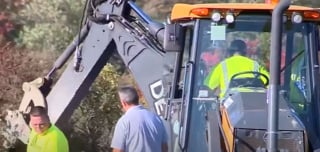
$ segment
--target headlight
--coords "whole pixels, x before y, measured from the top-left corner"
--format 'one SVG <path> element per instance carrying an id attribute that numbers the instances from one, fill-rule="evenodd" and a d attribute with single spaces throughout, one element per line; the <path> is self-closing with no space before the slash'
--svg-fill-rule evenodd
<path id="1" fill-rule="evenodd" d="M 226 18 L 226 22 L 229 23 L 233 23 L 235 19 L 233 14 L 231 13 L 227 13 L 226 17 L 224 18 Z"/>
<path id="2" fill-rule="evenodd" d="M 212 21 L 217 22 L 219 22 L 221 18 L 221 14 L 218 12 L 213 12 L 213 13 L 211 17 Z"/>

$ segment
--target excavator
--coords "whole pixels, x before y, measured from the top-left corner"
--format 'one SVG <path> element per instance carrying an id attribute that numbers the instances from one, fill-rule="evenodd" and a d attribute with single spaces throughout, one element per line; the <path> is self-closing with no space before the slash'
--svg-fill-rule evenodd
<path id="1" fill-rule="evenodd" d="M 148 103 L 149 109 L 160 115 L 165 124 L 169 139 L 169 151 L 236 152 L 299 152 L 320 151 L 320 131 L 319 52 L 320 48 L 319 33 L 320 9 L 301 6 L 291 5 L 291 0 L 268 0 L 264 3 L 224 3 L 190 4 L 176 3 L 173 7 L 167 21 L 162 23 L 154 20 L 150 17 L 132 0 L 87 0 L 86 11 L 79 33 L 56 61 L 47 75 L 23 84 L 24 95 L 18 110 L 8 112 L 6 120 L 11 134 L 27 144 L 29 131 L 27 115 L 31 106 L 43 106 L 47 108 L 51 121 L 61 128 L 79 105 L 93 82 L 106 63 L 116 54 L 130 71 Z M 247 45 L 246 56 L 255 60 L 270 72 L 269 77 L 256 71 L 246 71 L 232 76 L 227 91 L 223 97 L 219 97 L 213 90 L 208 89 L 205 84 L 208 73 L 208 61 L 220 62 L 227 57 L 228 44 L 235 39 L 243 40 Z M 66 65 L 62 74 L 57 77 L 57 71 Z M 266 79 L 262 84 L 257 80 Z M 209 69 L 213 69 L 215 64 L 211 64 Z M 243 75 L 253 75 L 245 79 Z"/>

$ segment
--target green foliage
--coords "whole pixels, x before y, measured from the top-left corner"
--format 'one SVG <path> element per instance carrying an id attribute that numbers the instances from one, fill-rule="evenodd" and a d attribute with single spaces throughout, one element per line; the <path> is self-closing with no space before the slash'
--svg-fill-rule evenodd
<path id="1" fill-rule="evenodd" d="M 43 50 L 57 51 L 62 51 L 68 45 L 79 30 L 79 26 L 83 10 L 84 4 L 84 0 L 52 0 L 48 1 L 40 0 L 34 0 L 28 4 L 20 13 L 21 22 L 25 25 L 18 41 L 20 45 L 24 45 L 29 48 L 33 48 Z"/>
<path id="2" fill-rule="evenodd" d="M 167 1 L 169 0 L 138 0 L 137 3 L 140 4 L 140 5 L 146 13 L 155 19 L 165 20 L 168 15 L 169 17 L 172 7 L 173 7 L 175 3 L 186 3 L 190 4 L 203 3 L 212 2 L 210 3 L 221 2 L 225 1 L 223 0 L 173 0 Z"/>
<path id="3" fill-rule="evenodd" d="M 48 1 L 40 0 L 32 0 L 20 13 L 20 18 L 25 26 L 19 37 L 21 38 L 16 41 L 21 45 L 27 46 L 29 48 L 34 48 L 42 50 L 48 50 L 61 51 L 68 45 L 79 30 L 79 24 L 83 9 L 84 5 L 84 0 L 52 0 Z M 164 20 L 169 14 L 171 9 L 175 3 L 201 3 L 208 2 L 212 3 L 231 2 L 264 2 L 264 0 L 207 0 L 203 1 L 199 0 L 175 0 L 171 1 L 163 0 L 138 0 L 137 2 L 146 12 L 148 14 L 156 19 Z M 294 0 L 295 4 L 305 5 L 310 6 L 310 5 L 319 7 L 320 2 L 311 1 L 307 3 L 303 1 Z"/>
<path id="4" fill-rule="evenodd" d="M 8 41 L 12 41 L 17 35 L 18 31 L 20 30 L 21 26 L 16 18 L 17 15 L 19 11 L 20 10 L 30 1 L 28 0 L 1 0 L 0 3 L 0 43 L 4 43 Z"/>
<path id="5" fill-rule="evenodd" d="M 259 38 L 260 41 L 261 39 L 260 45 L 261 53 L 262 61 L 264 62 L 260 62 L 260 64 L 265 63 L 268 65 L 262 65 L 265 67 L 269 67 L 268 63 L 269 65 L 270 49 L 270 44 L 271 42 L 270 37 L 270 33 L 263 33 L 261 34 L 260 34 L 258 38 Z"/>
<path id="6" fill-rule="evenodd" d="M 320 1 L 316 0 L 292 0 L 292 4 L 295 5 L 299 5 L 318 8 L 320 7 Z"/>
<path id="7" fill-rule="evenodd" d="M 115 68 L 109 64 L 107 64 L 102 71 L 98 77 L 93 85 L 87 98 L 83 101 L 78 109 L 74 113 L 72 117 L 71 122 L 73 129 L 72 133 L 70 134 L 70 138 L 69 142 L 72 147 L 71 151 L 88 151 L 102 152 L 110 150 L 110 140 L 113 134 L 113 128 L 121 114 L 120 102 L 118 100 L 117 91 L 119 75 L 115 72 Z"/>

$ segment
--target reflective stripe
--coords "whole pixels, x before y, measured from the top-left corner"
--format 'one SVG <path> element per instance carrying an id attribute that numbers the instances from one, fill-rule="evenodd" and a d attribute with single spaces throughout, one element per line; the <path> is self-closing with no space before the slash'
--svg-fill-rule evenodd
<path id="1" fill-rule="evenodd" d="M 259 65 L 255 60 L 254 63 L 254 70 L 252 71 L 256 72 L 259 72 Z M 257 77 L 258 75 L 259 74 L 254 74 L 254 77 Z"/>
<path id="2" fill-rule="evenodd" d="M 229 82 L 227 70 L 227 66 L 225 61 L 224 61 L 220 64 L 222 65 L 222 69 L 224 78 L 224 83 L 226 88 L 228 88 Z"/>
<path id="3" fill-rule="evenodd" d="M 259 72 L 259 65 L 255 60 L 254 65 L 254 70 L 255 72 Z"/>

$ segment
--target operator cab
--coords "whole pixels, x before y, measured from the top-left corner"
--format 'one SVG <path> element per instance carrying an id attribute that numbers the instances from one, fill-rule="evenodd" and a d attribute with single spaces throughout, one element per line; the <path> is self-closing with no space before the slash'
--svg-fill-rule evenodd
<path id="1" fill-rule="evenodd" d="M 312 8 L 293 6 L 284 14 L 284 27 L 282 31 L 282 45 L 280 61 L 270 61 L 271 13 L 275 5 L 267 4 L 231 4 L 184 5 L 177 3 L 171 14 L 175 14 L 175 9 L 185 10 L 171 16 L 173 21 L 182 24 L 186 29 L 186 36 L 182 67 L 187 68 L 182 75 L 180 80 L 184 83 L 183 87 L 192 89 L 184 89 L 183 98 L 188 102 L 187 109 L 183 110 L 183 119 L 176 120 L 183 124 L 176 128 L 175 149 L 194 151 L 208 151 L 210 144 L 208 132 L 208 110 L 218 108 L 220 112 L 220 141 L 225 145 L 224 149 L 232 151 L 253 151 L 266 150 L 268 89 L 268 83 L 261 83 L 254 78 L 244 79 L 236 79 L 241 73 L 234 75 L 229 86 L 229 91 L 223 100 L 219 99 L 217 93 L 207 88 L 205 84 L 208 77 L 217 64 L 227 58 L 226 51 L 231 42 L 236 39 L 243 40 L 247 44 L 246 56 L 256 61 L 263 67 L 269 71 L 270 62 L 277 62 L 280 70 L 280 95 L 279 100 L 280 104 L 279 125 L 279 150 L 304 151 L 316 144 L 316 140 L 320 140 L 320 123 L 317 117 L 320 113 L 318 86 L 319 68 L 318 52 L 319 48 L 319 38 L 318 23 L 320 19 L 320 14 Z M 184 11 L 192 14 L 183 16 Z M 260 73 L 254 73 L 250 73 L 262 77 Z M 173 121 L 175 125 L 180 124 Z"/>

